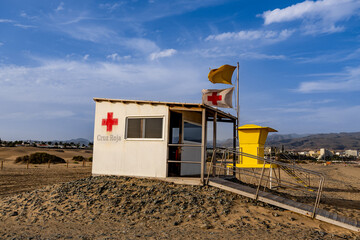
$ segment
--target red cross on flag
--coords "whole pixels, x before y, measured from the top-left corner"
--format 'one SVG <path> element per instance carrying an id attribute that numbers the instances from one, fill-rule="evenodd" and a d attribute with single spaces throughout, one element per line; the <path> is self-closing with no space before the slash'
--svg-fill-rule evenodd
<path id="1" fill-rule="evenodd" d="M 232 108 L 232 99 L 234 87 L 230 88 L 224 89 L 203 89 L 202 92 L 202 103 L 210 106 L 214 106 L 224 108 Z"/>

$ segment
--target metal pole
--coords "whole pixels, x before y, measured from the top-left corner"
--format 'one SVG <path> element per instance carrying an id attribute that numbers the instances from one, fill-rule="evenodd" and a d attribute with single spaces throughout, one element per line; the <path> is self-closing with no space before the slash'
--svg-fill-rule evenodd
<path id="1" fill-rule="evenodd" d="M 316 213 L 316 209 L 318 208 L 320 201 L 321 195 L 323 184 L 323 178 L 321 178 L 320 181 L 318 190 L 317 195 L 315 202 L 315 203 L 312 215 L 311 217 L 314 218 Z"/>
<path id="2" fill-rule="evenodd" d="M 240 113 L 239 96 L 240 93 L 239 88 L 239 62 L 237 62 L 237 110 L 237 116 L 236 133 L 236 138 L 239 144 L 239 150 L 240 152 L 240 148 L 239 137 L 238 128 L 240 124 Z M 234 155 L 234 160 L 233 171 L 235 174 L 236 164 L 236 160 Z M 236 147 L 235 150 L 236 152 Z"/>
<path id="3" fill-rule="evenodd" d="M 259 192 L 263 177 L 265 169 L 265 165 L 266 163 L 265 160 L 263 166 L 260 179 L 258 187 L 256 192 L 255 199 L 256 200 L 258 200 L 258 196 Z"/>
<path id="4" fill-rule="evenodd" d="M 236 177 L 236 171 L 235 173 L 236 167 L 237 154 L 236 150 L 237 152 L 236 145 L 236 136 L 237 134 L 236 123 L 234 120 L 233 125 L 233 172 L 235 175 Z M 240 177 L 240 172 L 239 174 L 239 179 Z"/>
<path id="5" fill-rule="evenodd" d="M 206 149 L 206 110 L 204 109 L 202 109 L 202 134 L 201 151 L 201 183 L 204 184 L 204 171 L 206 155 L 205 153 Z"/>
<path id="6" fill-rule="evenodd" d="M 213 127 L 213 150 L 214 152 L 216 148 L 217 132 L 217 113 L 215 110 L 214 114 Z M 213 157 L 212 162 L 212 167 L 211 171 L 213 172 L 215 171 L 215 167 L 216 157 L 217 156 Z M 210 171 L 210 170 L 211 169 L 207 170 Z M 213 175 L 214 177 L 214 174 Z"/>
<path id="7" fill-rule="evenodd" d="M 269 188 L 272 189 L 272 179 L 273 171 L 272 164 L 270 164 L 270 174 L 269 172 L 270 176 L 270 179 Z"/>
<path id="8" fill-rule="evenodd" d="M 279 185 L 281 185 L 281 176 L 280 173 L 281 175 L 280 171 L 280 167 L 278 167 L 278 175 L 279 181 Z"/>
<path id="9" fill-rule="evenodd" d="M 239 97 L 240 92 L 239 89 L 239 62 L 237 62 L 237 128 L 239 127 L 240 119 L 240 112 Z"/>

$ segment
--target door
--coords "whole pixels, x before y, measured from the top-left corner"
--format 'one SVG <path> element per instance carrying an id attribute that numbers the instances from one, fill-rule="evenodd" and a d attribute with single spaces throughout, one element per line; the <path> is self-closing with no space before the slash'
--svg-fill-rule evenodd
<path id="1" fill-rule="evenodd" d="M 190 146 L 182 147 L 181 154 L 181 161 L 180 176 L 184 176 L 199 175 L 201 172 L 201 145 L 202 129 L 201 124 L 196 123 L 188 121 L 183 121 L 183 143 L 186 144 L 194 145 L 194 147 Z M 190 163 L 184 163 L 184 161 L 198 162 L 198 164 Z"/>

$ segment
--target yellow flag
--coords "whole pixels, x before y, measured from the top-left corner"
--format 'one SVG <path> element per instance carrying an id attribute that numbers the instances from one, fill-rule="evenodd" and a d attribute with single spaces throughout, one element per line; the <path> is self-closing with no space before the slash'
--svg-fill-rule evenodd
<path id="1" fill-rule="evenodd" d="M 209 72 L 208 77 L 210 82 L 215 83 L 232 84 L 232 82 L 231 81 L 233 72 L 236 68 L 236 67 L 229 65 L 223 65 L 217 69 L 213 69 Z"/>

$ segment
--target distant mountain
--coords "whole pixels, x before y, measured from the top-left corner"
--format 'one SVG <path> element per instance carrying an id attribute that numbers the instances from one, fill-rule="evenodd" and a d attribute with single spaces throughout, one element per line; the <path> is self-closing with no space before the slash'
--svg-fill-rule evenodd
<path id="1" fill-rule="evenodd" d="M 279 135 L 276 137 L 271 136 L 267 139 L 266 146 L 270 146 L 281 147 L 283 144 L 286 150 L 314 150 L 324 148 L 332 150 L 336 150 L 355 149 L 360 150 L 360 132 L 354 132 L 352 133 L 340 133 L 318 134 L 313 134 L 301 137 L 291 137 L 287 135 Z"/>
<path id="2" fill-rule="evenodd" d="M 293 133 L 295 134 L 283 134 L 285 135 L 277 134 L 273 134 L 268 136 L 267 141 L 278 141 L 286 139 L 291 139 L 304 137 L 310 135 L 308 134 L 297 134 Z M 227 139 L 225 140 L 221 140 L 217 142 L 218 147 L 232 147 L 233 145 L 233 140 L 231 139 Z M 212 147 L 212 142 L 207 144 L 207 145 Z M 238 145 L 237 141 L 236 144 L 237 145 Z"/>
<path id="3" fill-rule="evenodd" d="M 278 141 L 286 139 L 292 139 L 304 137 L 311 135 L 309 134 L 298 134 L 292 133 L 294 134 L 272 134 L 268 136 L 267 141 Z"/>
<path id="4" fill-rule="evenodd" d="M 283 134 L 285 135 L 277 134 L 273 134 L 268 137 L 265 146 L 272 146 L 280 148 L 284 145 L 285 150 L 317 150 L 321 148 L 324 148 L 332 150 L 344 150 L 349 149 L 360 150 L 360 132 L 355 132 L 351 133 L 340 133 L 318 134 Z M 232 139 L 228 139 L 217 143 L 219 147 L 232 147 Z"/>
<path id="5" fill-rule="evenodd" d="M 225 139 L 227 140 L 223 140 L 217 141 L 217 147 L 233 147 L 233 139 Z M 212 141 L 210 144 L 212 148 Z M 236 146 L 238 146 L 238 144 L 236 141 Z"/>

